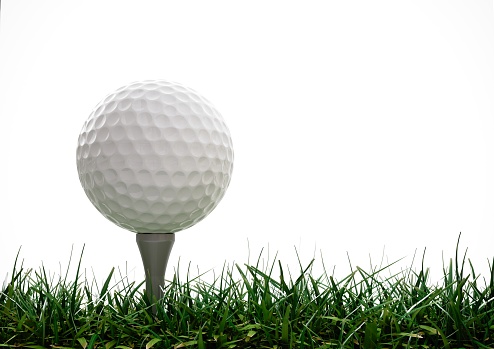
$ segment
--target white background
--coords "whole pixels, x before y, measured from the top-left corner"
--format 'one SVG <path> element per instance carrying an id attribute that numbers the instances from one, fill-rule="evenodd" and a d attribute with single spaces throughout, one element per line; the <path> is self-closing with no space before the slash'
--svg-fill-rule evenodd
<path id="1" fill-rule="evenodd" d="M 379 265 L 384 249 L 385 263 L 404 258 L 397 269 L 409 267 L 416 251 L 416 267 L 426 246 L 425 265 L 432 269 L 432 281 L 440 280 L 443 252 L 446 260 L 453 256 L 458 234 L 462 231 L 461 252 L 467 250 L 476 270 L 485 273 L 494 253 L 494 21 L 492 1 L 245 1 L 44 1 L 8 0 L 1 3 L 0 42 L 1 189 L 0 280 L 12 269 L 18 249 L 26 267 L 38 269 L 43 264 L 55 274 L 66 268 L 73 245 L 76 262 L 84 244 L 83 268 L 100 283 L 114 266 L 141 281 L 144 275 L 134 235 L 117 227 L 100 215 L 85 196 L 76 174 L 75 149 L 80 129 L 95 105 L 110 92 L 132 81 L 159 78 L 180 82 L 195 89 L 214 103 L 231 129 L 235 152 L 234 176 L 224 199 L 208 218 L 188 230 L 178 233 L 166 276 L 169 280 L 180 259 L 182 269 L 221 271 L 223 264 L 244 263 L 254 263 L 262 248 L 264 261 L 278 253 L 281 263 L 297 275 L 297 248 L 303 266 L 315 255 L 315 275 L 322 271 L 321 255 L 329 272 L 341 277 L 348 273 L 347 252 L 353 264 L 369 270 L 369 257 Z"/>

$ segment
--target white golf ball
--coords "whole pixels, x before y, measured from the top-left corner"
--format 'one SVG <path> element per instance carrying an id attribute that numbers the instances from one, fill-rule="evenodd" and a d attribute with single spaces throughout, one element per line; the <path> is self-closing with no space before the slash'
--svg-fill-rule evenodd
<path id="1" fill-rule="evenodd" d="M 230 182 L 233 166 L 233 149 L 230 133 L 221 115 L 210 102 L 192 90 L 180 84 L 161 80 L 134 82 L 115 91 L 98 104 L 85 123 L 79 137 L 77 149 L 77 168 L 81 183 L 90 201 L 105 217 L 119 226 L 137 233 L 173 233 L 187 228 L 197 223 L 209 214 L 221 200 Z"/>

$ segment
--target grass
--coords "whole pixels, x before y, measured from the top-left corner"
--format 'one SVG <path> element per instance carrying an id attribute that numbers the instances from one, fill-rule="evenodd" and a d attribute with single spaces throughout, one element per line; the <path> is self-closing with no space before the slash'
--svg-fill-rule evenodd
<path id="1" fill-rule="evenodd" d="M 73 281 L 68 280 L 68 273 L 55 279 L 41 267 L 38 271 L 24 270 L 15 263 L 11 279 L 0 294 L 0 343 L 0 347 L 50 348 L 201 348 L 420 348 L 494 348 L 494 266 L 489 262 L 490 275 L 481 283 L 466 255 L 459 259 L 458 248 L 455 258 L 443 266 L 444 277 L 440 284 L 431 285 L 428 279 L 428 269 L 423 268 L 418 272 L 408 269 L 393 275 L 389 273 L 391 265 L 366 271 L 357 267 L 345 278 L 337 280 L 326 272 L 317 278 L 311 275 L 313 261 L 306 266 L 301 265 L 295 279 L 277 260 L 260 269 L 260 257 L 255 265 L 224 267 L 220 275 L 208 283 L 199 278 L 181 280 L 178 272 L 166 285 L 163 299 L 159 301 L 156 316 L 152 311 L 152 305 L 142 289 L 143 283 L 128 282 L 125 277 L 110 286 L 115 277 L 113 269 L 100 289 L 94 281 L 90 283 L 81 276 L 80 261 Z M 465 265 L 468 261 L 469 272 L 467 276 Z"/>

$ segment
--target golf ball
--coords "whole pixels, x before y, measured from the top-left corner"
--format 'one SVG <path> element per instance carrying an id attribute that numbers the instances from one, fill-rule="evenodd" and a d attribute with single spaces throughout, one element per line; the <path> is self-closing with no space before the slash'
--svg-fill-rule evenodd
<path id="1" fill-rule="evenodd" d="M 122 87 L 109 95 L 97 105 L 85 123 L 79 136 L 76 155 L 78 175 L 84 190 L 91 202 L 105 217 L 119 226 L 136 233 L 172 233 L 188 228 L 206 217 L 217 205 L 223 197 L 230 182 L 233 166 L 233 149 L 230 133 L 221 115 L 210 102 L 193 90 L 178 83 L 161 80 L 150 80 L 130 84 Z"/>

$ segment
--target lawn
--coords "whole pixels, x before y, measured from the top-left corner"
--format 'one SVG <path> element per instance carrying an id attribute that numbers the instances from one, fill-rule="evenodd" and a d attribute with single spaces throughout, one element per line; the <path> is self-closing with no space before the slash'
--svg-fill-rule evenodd
<path id="1" fill-rule="evenodd" d="M 431 284 L 428 278 L 428 269 L 422 266 L 418 272 L 409 267 L 395 274 L 389 272 L 392 265 L 364 270 L 355 266 L 349 275 L 339 280 L 325 271 L 319 276 L 312 275 L 313 261 L 293 273 L 283 269 L 281 261 L 275 260 L 260 267 L 261 255 L 254 265 L 235 265 L 223 268 L 220 274 L 210 283 L 200 277 L 180 279 L 179 273 L 166 282 L 163 299 L 157 302 L 155 314 L 151 303 L 143 289 L 144 282 L 129 282 L 125 276 L 117 278 L 113 269 L 102 286 L 82 277 L 80 265 L 70 281 L 68 275 L 55 277 L 42 267 L 38 270 L 25 270 L 15 261 L 11 278 L 0 294 L 0 346 L 37 348 L 321 348 L 494 348 L 494 266 L 489 264 L 490 275 L 479 277 L 466 256 L 458 256 L 458 248 L 456 256 L 443 264 L 443 278 L 439 284 Z"/>

